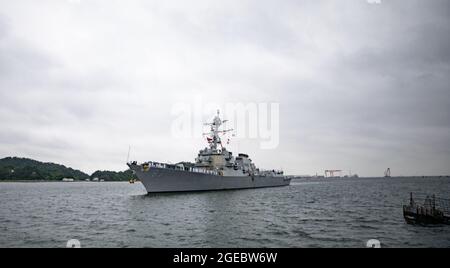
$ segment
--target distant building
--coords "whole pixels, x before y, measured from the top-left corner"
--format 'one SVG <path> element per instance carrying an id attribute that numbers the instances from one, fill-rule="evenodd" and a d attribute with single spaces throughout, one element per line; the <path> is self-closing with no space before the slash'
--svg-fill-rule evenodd
<path id="1" fill-rule="evenodd" d="M 75 180 L 72 178 L 63 178 L 62 181 L 65 182 L 72 182 Z"/>

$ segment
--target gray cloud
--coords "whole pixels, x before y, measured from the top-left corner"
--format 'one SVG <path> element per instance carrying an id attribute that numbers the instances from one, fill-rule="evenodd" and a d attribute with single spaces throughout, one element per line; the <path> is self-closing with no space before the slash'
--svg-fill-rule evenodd
<path id="1" fill-rule="evenodd" d="M 193 103 L 196 96 L 202 96 L 205 102 L 279 102 L 281 109 L 280 148 L 270 151 L 260 150 L 253 141 L 240 141 L 240 149 L 248 151 L 261 167 L 282 167 L 290 173 L 314 174 L 328 168 L 350 169 L 363 175 L 379 175 L 389 166 L 396 175 L 450 173 L 449 167 L 450 63 L 450 5 L 448 1 L 390 0 L 374 6 L 363 0 L 339 1 L 213 1 L 101 1 L 24 1 L 1 1 L 0 30 L 0 156 L 17 155 L 58 162 L 91 172 L 97 169 L 123 169 L 128 145 L 133 145 L 132 156 L 138 160 L 177 161 L 193 159 L 203 142 L 196 139 L 174 141 L 170 135 L 171 107 L 177 101 Z"/>

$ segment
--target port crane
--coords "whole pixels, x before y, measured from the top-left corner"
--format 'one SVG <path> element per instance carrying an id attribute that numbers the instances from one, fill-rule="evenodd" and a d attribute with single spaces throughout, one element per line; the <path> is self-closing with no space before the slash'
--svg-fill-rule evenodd
<path id="1" fill-rule="evenodd" d="M 389 178 L 391 177 L 391 172 L 390 168 L 386 168 L 388 169 L 384 172 L 384 177 Z"/>

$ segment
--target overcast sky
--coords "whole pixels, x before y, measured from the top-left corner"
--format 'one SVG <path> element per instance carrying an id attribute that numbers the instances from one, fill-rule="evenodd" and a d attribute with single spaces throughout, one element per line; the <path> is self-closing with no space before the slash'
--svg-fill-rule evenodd
<path id="1" fill-rule="evenodd" d="M 365 176 L 381 176 L 389 166 L 395 175 L 450 174 L 450 0 L 384 0 L 379 4 L 369 4 L 367 0 L 221 1 L 196 1 L 32 0 L 0 0 L 0 157 L 17 156 L 61 163 L 90 173 L 98 169 L 124 170 L 129 144 L 132 159 L 176 162 L 194 159 L 199 149 L 206 146 L 201 138 L 176 139 L 171 136 L 172 109 L 175 102 L 194 103 L 196 97 L 208 102 L 224 103 L 277 102 L 280 106 L 280 145 L 274 150 L 262 150 L 254 139 L 236 141 L 230 149 L 248 152 L 259 167 L 282 168 L 290 174 L 323 174 L 323 169 L 341 169 Z"/>

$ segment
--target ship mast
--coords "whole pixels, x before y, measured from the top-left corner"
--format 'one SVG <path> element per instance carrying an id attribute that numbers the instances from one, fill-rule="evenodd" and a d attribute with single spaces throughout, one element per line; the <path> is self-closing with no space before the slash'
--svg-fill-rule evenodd
<path id="1" fill-rule="evenodd" d="M 217 114 L 214 118 L 212 123 L 205 123 L 205 125 L 207 125 L 211 127 L 209 133 L 205 133 L 203 134 L 207 139 L 211 149 L 212 150 L 217 152 L 218 145 L 220 145 L 222 150 L 224 148 L 223 147 L 221 139 L 219 135 L 222 134 L 222 135 L 228 132 L 233 131 L 233 129 L 219 130 L 220 126 L 228 121 L 229 120 L 221 120 L 220 117 L 220 112 L 221 111 L 217 110 Z"/>

